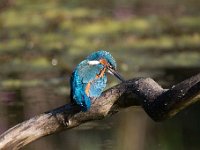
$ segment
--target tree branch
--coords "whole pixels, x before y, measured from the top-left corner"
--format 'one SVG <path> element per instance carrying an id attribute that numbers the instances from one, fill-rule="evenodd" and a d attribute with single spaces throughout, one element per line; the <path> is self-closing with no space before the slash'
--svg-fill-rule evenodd
<path id="1" fill-rule="evenodd" d="M 44 136 L 52 134 L 57 132 L 75 127 L 85 122 L 93 120 L 97 120 L 102 119 L 117 112 L 121 109 L 126 108 L 132 106 L 138 106 L 142 105 L 144 109 L 151 118 L 156 121 L 160 121 L 171 117 L 181 110 L 200 99 L 200 73 L 174 86 L 169 89 L 164 89 L 151 78 L 138 78 L 130 80 L 115 86 L 111 88 L 106 91 L 98 98 L 92 100 L 92 105 L 91 109 L 87 112 L 80 112 L 76 105 L 68 104 L 47 112 L 34 117 L 15 126 L 8 130 L 0 136 L 0 149 L 19 149 L 31 142 L 36 140 Z"/>

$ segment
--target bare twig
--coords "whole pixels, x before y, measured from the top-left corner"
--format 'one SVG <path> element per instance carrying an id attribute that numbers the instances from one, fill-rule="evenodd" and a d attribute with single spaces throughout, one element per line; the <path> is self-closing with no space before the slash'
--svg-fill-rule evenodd
<path id="1" fill-rule="evenodd" d="M 186 80 L 174 86 L 169 89 L 164 89 L 158 84 L 150 78 L 139 78 L 130 80 L 113 87 L 104 92 L 99 98 L 93 100 L 91 109 L 87 112 L 80 112 L 76 105 L 68 104 L 34 117 L 15 126 L 4 133 L 0 137 L 0 149 L 19 149 L 31 142 L 36 140 L 44 136 L 52 134 L 57 132 L 75 127 L 85 122 L 93 120 L 102 119 L 106 117 L 119 111 L 120 109 L 132 106 L 137 106 L 142 105 L 144 109 L 147 113 L 153 120 L 159 121 L 173 116 L 182 109 L 186 107 L 192 103 L 200 99 L 200 74 L 199 74 Z"/>

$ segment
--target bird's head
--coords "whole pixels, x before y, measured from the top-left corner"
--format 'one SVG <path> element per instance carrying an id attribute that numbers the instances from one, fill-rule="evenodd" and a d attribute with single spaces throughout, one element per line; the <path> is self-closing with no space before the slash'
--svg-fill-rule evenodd
<path id="1" fill-rule="evenodd" d="M 88 60 L 88 64 L 91 65 L 99 65 L 99 64 L 104 66 L 107 70 L 107 72 L 117 77 L 119 80 L 124 81 L 125 81 L 117 71 L 116 72 L 117 65 L 115 60 L 109 52 L 101 50 L 102 51 L 98 51 L 93 53 L 86 58 Z"/>

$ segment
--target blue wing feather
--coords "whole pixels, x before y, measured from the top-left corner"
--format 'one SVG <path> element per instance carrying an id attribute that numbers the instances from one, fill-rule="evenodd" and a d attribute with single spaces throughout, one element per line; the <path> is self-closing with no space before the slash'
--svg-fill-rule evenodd
<path id="1" fill-rule="evenodd" d="M 82 82 L 79 76 L 78 75 L 76 70 L 75 70 L 72 75 L 70 83 L 71 85 L 71 98 L 74 102 L 80 106 L 81 106 L 81 107 L 83 111 L 87 111 L 91 106 L 91 102 L 89 97 L 86 94 L 84 90 L 84 88 L 86 84 L 82 84 Z"/>
<path id="2" fill-rule="evenodd" d="M 101 78 L 97 79 L 95 79 L 97 74 L 98 75 L 103 67 L 102 65 L 98 65 L 92 66 L 87 63 L 89 61 L 85 60 L 84 60 L 76 67 L 72 75 L 70 83 L 71 83 L 71 97 L 75 102 L 77 104 L 81 106 L 83 111 L 87 111 L 90 107 L 91 105 L 90 96 L 91 97 L 96 97 L 100 95 L 105 87 L 107 79 L 105 75 Z M 90 98 L 86 95 L 85 90 L 86 87 L 89 82 L 91 82 L 91 84 L 89 92 Z"/>

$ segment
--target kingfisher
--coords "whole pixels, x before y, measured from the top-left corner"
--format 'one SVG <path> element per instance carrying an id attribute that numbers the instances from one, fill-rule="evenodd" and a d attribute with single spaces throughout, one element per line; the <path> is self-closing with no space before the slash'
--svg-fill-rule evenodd
<path id="1" fill-rule="evenodd" d="M 109 52 L 103 50 L 99 50 L 101 51 L 94 52 L 91 54 L 84 60 L 77 65 L 72 74 L 70 82 L 71 90 L 71 98 L 72 102 L 80 106 L 81 111 L 85 112 L 89 110 L 91 106 L 91 100 L 92 98 L 96 98 L 100 96 L 106 86 L 107 80 L 106 72 L 107 72 L 116 77 L 121 81 L 125 81 L 120 74 L 116 71 L 117 66 L 115 60 Z"/>

